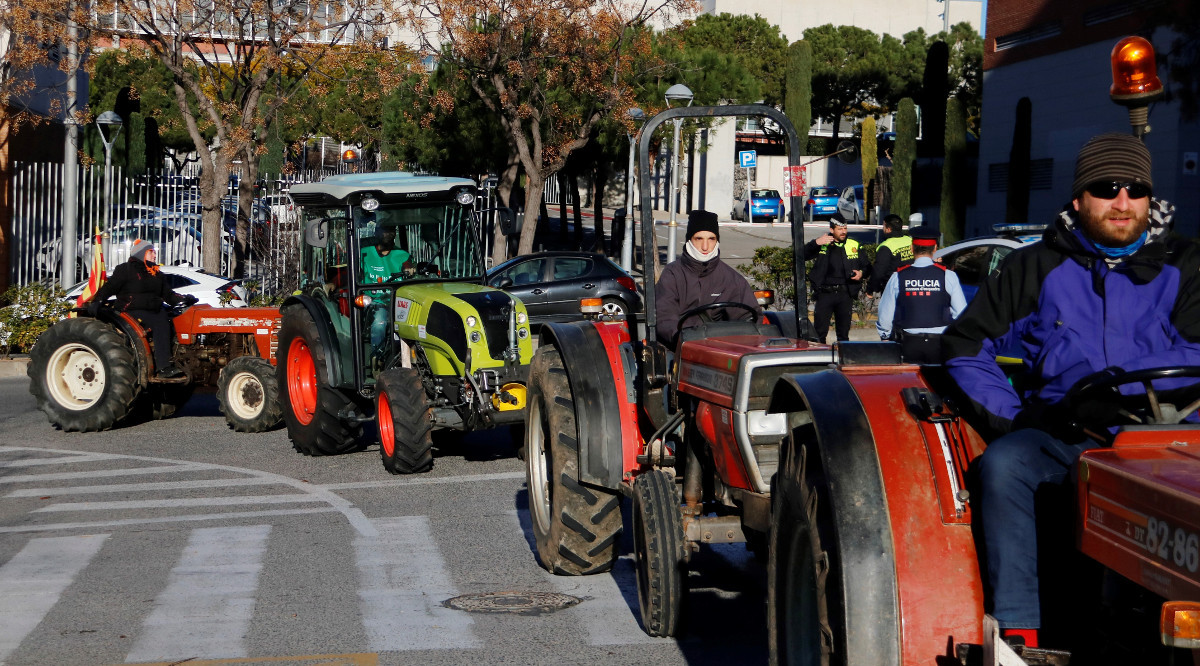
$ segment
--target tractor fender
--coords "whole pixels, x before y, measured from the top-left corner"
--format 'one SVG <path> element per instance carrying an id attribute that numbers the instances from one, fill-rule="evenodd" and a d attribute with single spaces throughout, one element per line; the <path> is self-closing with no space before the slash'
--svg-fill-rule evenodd
<path id="1" fill-rule="evenodd" d="M 640 448 L 636 417 L 636 395 L 632 392 L 633 379 L 636 375 L 635 357 L 630 348 L 628 330 L 624 322 L 604 323 L 586 321 L 580 322 L 546 324 L 541 328 L 540 344 L 553 344 L 561 355 L 576 406 L 576 421 L 578 429 L 579 470 L 580 481 L 615 490 L 637 467 L 636 459 Z"/>
<path id="2" fill-rule="evenodd" d="M 112 310 L 108 311 L 102 310 L 96 318 L 115 327 L 127 338 L 131 347 L 136 365 L 136 374 L 139 385 L 144 388 L 148 383 L 148 379 L 153 370 L 153 355 L 151 351 L 148 332 L 128 313 Z"/>
<path id="3" fill-rule="evenodd" d="M 778 379 L 767 412 L 789 414 L 789 427 L 794 427 L 795 415 L 808 411 L 812 419 L 830 505 L 832 540 L 844 572 L 854 572 L 829 586 L 828 595 L 840 598 L 840 606 L 845 609 L 845 642 L 855 651 L 847 663 L 901 664 L 901 637 L 899 619 L 899 595 L 892 524 L 879 459 L 869 421 L 856 390 L 841 372 L 829 370 L 809 374 L 789 373 Z M 799 456 L 780 451 L 781 466 L 776 476 L 777 494 L 783 484 L 795 483 L 799 470 L 793 469 Z M 784 446 L 793 441 L 789 436 Z"/>
<path id="4" fill-rule="evenodd" d="M 289 296 L 280 307 L 280 311 L 292 304 L 299 304 L 304 306 L 314 321 L 325 349 L 326 377 L 336 380 L 339 385 L 344 385 L 337 335 L 325 309 L 310 296 L 301 294 Z"/>

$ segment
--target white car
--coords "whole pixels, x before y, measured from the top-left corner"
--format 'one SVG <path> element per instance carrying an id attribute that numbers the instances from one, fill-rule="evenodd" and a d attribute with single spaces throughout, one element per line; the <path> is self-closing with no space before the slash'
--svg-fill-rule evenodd
<path id="1" fill-rule="evenodd" d="M 1026 238 L 1006 235 L 991 237 L 981 237 L 962 241 L 937 250 L 934 255 L 934 259 L 956 273 L 968 301 L 972 299 L 981 285 L 988 277 L 996 274 L 1003 259 L 1014 250 L 1026 244 Z"/>
<path id="2" fill-rule="evenodd" d="M 239 282 L 223 277 L 214 275 L 188 265 L 164 266 L 160 270 L 173 291 L 182 295 L 193 295 L 198 299 L 198 303 L 218 307 L 246 307 L 247 291 Z M 86 285 L 84 280 L 67 291 L 67 298 L 74 304 Z M 226 303 L 222 303 L 222 298 L 226 293 L 232 298 Z M 111 275 L 111 268 L 106 272 Z"/>
<path id="3" fill-rule="evenodd" d="M 289 194 L 285 193 L 263 196 L 258 200 L 269 207 L 274 221 L 282 223 L 290 223 L 295 221 L 297 213 L 294 203 Z"/>

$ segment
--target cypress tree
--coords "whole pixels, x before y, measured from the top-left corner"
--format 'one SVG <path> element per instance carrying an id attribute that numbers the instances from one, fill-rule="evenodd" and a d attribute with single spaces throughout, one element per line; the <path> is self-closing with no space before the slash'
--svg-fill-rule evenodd
<path id="1" fill-rule="evenodd" d="M 870 220 L 876 197 L 874 195 L 875 177 L 878 166 L 878 156 L 876 138 L 877 131 L 875 117 L 867 117 L 861 125 L 861 140 L 860 145 L 862 180 L 864 188 L 864 197 L 863 208 L 864 218 Z"/>
<path id="2" fill-rule="evenodd" d="M 1008 176 L 1006 192 L 1006 210 L 1005 221 L 1009 223 L 1025 223 L 1029 221 L 1029 191 L 1031 176 L 1031 100 L 1027 97 L 1023 97 L 1016 104 L 1016 118 L 1008 167 Z"/>
<path id="3" fill-rule="evenodd" d="M 946 114 L 942 191 L 940 217 L 940 227 L 943 237 L 943 243 L 947 245 L 959 241 L 963 235 L 967 194 L 965 190 L 968 182 L 965 177 L 966 161 L 966 122 L 965 113 L 959 100 L 953 98 L 948 100 Z"/>
<path id="4" fill-rule="evenodd" d="M 135 112 L 130 114 L 128 130 L 129 134 L 127 143 L 128 147 L 127 153 L 129 175 L 135 175 L 144 174 L 146 170 L 146 125 L 144 117 L 141 113 Z"/>
<path id="5" fill-rule="evenodd" d="M 917 118 L 914 101 L 910 98 L 902 98 L 898 105 L 895 126 L 896 136 L 892 161 L 893 165 L 891 179 L 891 212 L 906 220 L 914 209 L 911 198 L 913 169 L 916 157 Z"/>
<path id="6" fill-rule="evenodd" d="M 943 41 L 937 41 L 931 45 L 927 54 L 926 65 L 923 77 L 922 95 L 921 99 L 924 146 L 923 155 L 930 157 L 941 157 L 944 146 L 945 125 L 947 102 L 949 95 L 948 77 L 949 51 L 947 44 Z"/>
<path id="7" fill-rule="evenodd" d="M 785 78 L 785 113 L 792 122 L 798 134 L 800 148 L 806 151 L 808 144 L 808 135 L 812 121 L 811 105 L 812 89 L 812 45 L 800 39 L 789 46 Z"/>

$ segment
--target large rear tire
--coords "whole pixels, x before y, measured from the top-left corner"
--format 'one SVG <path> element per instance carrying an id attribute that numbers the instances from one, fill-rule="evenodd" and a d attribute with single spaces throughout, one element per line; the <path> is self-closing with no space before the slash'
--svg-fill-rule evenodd
<path id="1" fill-rule="evenodd" d="M 230 427 L 237 432 L 254 433 L 263 432 L 276 428 L 283 419 L 283 408 L 280 398 L 280 389 L 275 370 L 268 360 L 253 356 L 241 356 L 231 360 L 221 371 L 218 378 L 217 395 L 220 409 Z"/>
<path id="2" fill-rule="evenodd" d="M 31 350 L 31 361 L 26 372 L 31 379 L 30 392 L 35 398 L 38 408 L 46 414 L 50 422 L 65 431 L 93 432 L 108 429 L 127 415 L 138 394 L 136 361 L 127 339 L 112 326 L 91 318 L 72 318 L 56 323 L 40 336 Z"/>
<path id="3" fill-rule="evenodd" d="M 644 629 L 650 636 L 674 636 L 679 626 L 684 594 L 685 566 L 685 544 L 679 498 L 673 474 L 660 470 L 653 470 L 637 476 L 633 489 L 633 523 L 639 606 Z"/>
<path id="4" fill-rule="evenodd" d="M 376 384 L 377 418 L 383 467 L 391 474 L 406 474 L 428 472 L 433 466 L 432 446 L 433 414 L 420 376 L 416 370 L 411 368 L 396 368 L 381 373 Z"/>
<path id="5" fill-rule="evenodd" d="M 306 455 L 336 455 L 357 449 L 357 439 L 361 432 L 361 426 L 353 427 L 339 416 L 340 412 L 349 411 L 354 405 L 350 398 L 332 385 L 326 371 L 326 341 L 322 341 L 312 316 L 304 306 L 300 304 L 284 307 L 279 338 L 280 355 L 277 376 L 279 392 L 285 399 L 283 411 L 289 437 L 297 451 Z"/>
<path id="6" fill-rule="evenodd" d="M 544 344 L 535 353 L 529 372 L 530 381 L 525 443 L 527 479 L 531 520 L 540 563 L 548 571 L 561 575 L 581 575 L 598 573 L 611 569 L 618 555 L 617 542 L 621 529 L 620 496 L 615 490 L 580 484 L 578 466 L 579 448 L 573 394 L 560 356 L 554 345 Z"/>

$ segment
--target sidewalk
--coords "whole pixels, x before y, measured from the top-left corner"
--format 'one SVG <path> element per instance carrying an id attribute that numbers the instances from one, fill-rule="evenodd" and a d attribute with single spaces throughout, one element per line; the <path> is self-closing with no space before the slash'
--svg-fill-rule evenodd
<path id="1" fill-rule="evenodd" d="M 29 355 L 15 354 L 10 358 L 0 358 L 0 379 L 15 377 L 25 377 L 29 360 Z"/>

